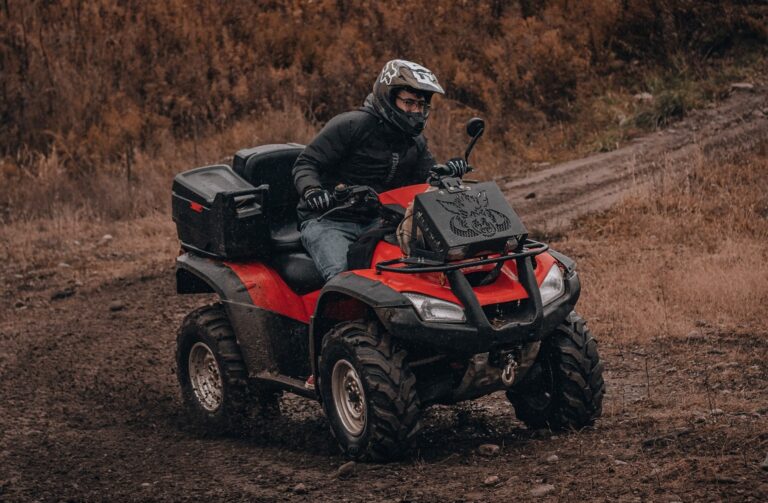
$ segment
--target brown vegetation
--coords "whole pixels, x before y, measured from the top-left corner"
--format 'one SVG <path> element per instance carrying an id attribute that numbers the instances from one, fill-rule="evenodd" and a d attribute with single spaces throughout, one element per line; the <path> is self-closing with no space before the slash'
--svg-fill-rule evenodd
<path id="1" fill-rule="evenodd" d="M 611 339 L 630 343 L 657 339 L 682 338 L 704 326 L 734 330 L 764 329 L 768 311 L 768 204 L 764 189 L 768 184 L 767 144 L 762 144 L 760 152 L 715 166 L 702 156 L 692 160 L 673 175 L 663 169 L 656 175 L 650 188 L 641 190 L 614 209 L 579 220 L 560 246 L 574 253 L 588 279 L 582 300 L 596 331 L 611 334 Z"/>
<path id="2" fill-rule="evenodd" d="M 143 213 L 152 204 L 136 194 L 149 192 L 154 199 L 164 196 L 151 187 L 165 184 L 171 172 L 217 159 L 253 142 L 305 141 L 317 126 L 337 112 L 359 105 L 382 63 L 393 57 L 411 58 L 433 67 L 448 91 L 430 125 L 429 135 L 439 156 L 451 155 L 460 148 L 461 124 L 471 114 L 481 114 L 492 124 L 486 148 L 507 152 L 486 168 L 486 175 L 507 171 L 520 159 L 534 161 L 553 160 L 567 150 L 609 149 L 632 134 L 632 128 L 656 127 L 707 99 L 715 98 L 724 87 L 710 76 L 712 64 L 719 68 L 732 47 L 759 46 L 742 52 L 760 61 L 768 34 L 764 21 L 766 6 L 744 2 L 645 0 L 636 3 L 611 0 L 524 2 L 483 1 L 411 3 L 333 0 L 303 1 L 157 2 L 42 2 L 0 2 L 0 181 L 4 186 L 0 207 L 5 218 L 51 213 L 58 202 L 105 217 Z M 99 194 L 122 179 L 137 188 L 103 206 Z M 631 95 L 644 90 L 660 95 L 653 104 L 634 104 Z M 243 141 L 220 151 L 212 147 L 229 134 Z M 20 199 L 38 201 L 16 210 Z M 252 129 L 252 138 L 232 131 Z M 707 82 L 692 89 L 691 81 Z"/>

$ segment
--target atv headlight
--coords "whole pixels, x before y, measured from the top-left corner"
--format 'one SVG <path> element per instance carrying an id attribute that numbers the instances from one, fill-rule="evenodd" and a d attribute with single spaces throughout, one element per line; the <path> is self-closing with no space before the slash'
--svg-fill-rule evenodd
<path id="1" fill-rule="evenodd" d="M 436 322 L 461 323 L 466 321 L 465 313 L 462 307 L 456 304 L 432 297 L 420 294 L 407 292 L 402 294 L 410 300 L 420 317 L 427 322 Z"/>
<path id="2" fill-rule="evenodd" d="M 542 301 L 542 305 L 546 305 L 562 295 L 565 290 L 565 286 L 562 273 L 558 265 L 554 264 L 549 271 L 546 276 L 540 287 L 540 292 Z"/>

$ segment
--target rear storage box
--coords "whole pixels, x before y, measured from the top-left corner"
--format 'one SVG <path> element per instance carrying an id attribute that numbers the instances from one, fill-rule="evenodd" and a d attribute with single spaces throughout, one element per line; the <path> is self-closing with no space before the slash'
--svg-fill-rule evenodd
<path id="1" fill-rule="evenodd" d="M 172 215 L 177 227 L 178 236 L 184 249 L 219 258 L 232 260 L 265 257 L 268 251 L 269 241 L 269 228 L 264 210 L 268 185 L 254 187 L 225 165 L 215 165 L 193 169 L 179 174 L 174 179 L 172 191 Z"/>

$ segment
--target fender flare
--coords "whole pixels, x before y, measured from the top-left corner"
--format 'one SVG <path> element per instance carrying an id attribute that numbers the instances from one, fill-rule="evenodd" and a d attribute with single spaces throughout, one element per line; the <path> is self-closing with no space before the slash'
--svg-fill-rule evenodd
<path id="1" fill-rule="evenodd" d="M 238 345 L 243 353 L 248 373 L 252 376 L 262 371 L 277 371 L 277 365 L 271 341 L 264 334 L 262 328 L 268 322 L 263 309 L 255 305 L 247 288 L 235 271 L 220 261 L 185 253 L 178 257 L 176 273 L 178 293 L 214 293 L 218 295 L 225 308 L 229 321 L 233 327 Z"/>
<path id="2" fill-rule="evenodd" d="M 310 355 L 313 375 L 317 373 L 317 365 L 323 337 L 337 322 L 350 319 L 356 319 L 361 310 L 372 309 L 377 318 L 385 327 L 393 309 L 412 308 L 411 302 L 399 292 L 381 282 L 359 276 L 352 272 L 339 274 L 328 281 L 322 290 L 317 302 L 315 311 L 310 321 L 309 338 Z M 346 311 L 340 316 L 330 314 L 332 307 L 340 302 L 348 302 Z"/>
<path id="3" fill-rule="evenodd" d="M 177 258 L 176 279 L 177 293 L 216 293 L 225 302 L 232 302 L 244 304 L 252 304 L 251 298 L 245 286 L 234 271 L 221 262 L 187 253 L 184 253 Z"/>

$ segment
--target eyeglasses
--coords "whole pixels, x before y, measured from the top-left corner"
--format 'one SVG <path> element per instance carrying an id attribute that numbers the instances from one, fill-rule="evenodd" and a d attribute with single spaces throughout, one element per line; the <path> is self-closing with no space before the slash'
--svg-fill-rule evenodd
<path id="1" fill-rule="evenodd" d="M 401 101 L 405 106 L 407 110 L 420 110 L 425 114 L 429 112 L 432 106 L 423 99 L 417 100 L 406 98 L 401 98 L 400 96 L 396 96 L 396 100 Z"/>

